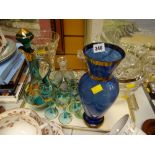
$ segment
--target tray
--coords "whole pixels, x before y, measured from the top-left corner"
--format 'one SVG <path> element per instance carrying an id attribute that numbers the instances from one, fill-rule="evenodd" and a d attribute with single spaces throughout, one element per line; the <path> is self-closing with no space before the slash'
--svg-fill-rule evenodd
<path id="1" fill-rule="evenodd" d="M 105 113 L 104 118 L 104 122 L 100 127 L 96 129 L 92 129 L 88 127 L 85 123 L 83 119 L 80 119 L 76 118 L 73 114 L 72 117 L 73 117 L 71 122 L 69 124 L 65 125 L 61 124 L 58 119 L 59 115 L 55 119 L 51 120 L 57 123 L 62 126 L 62 127 L 66 129 L 70 129 L 85 130 L 98 132 L 106 133 L 110 131 L 115 123 L 123 116 L 126 114 L 130 114 L 129 113 L 128 105 L 126 100 L 121 100 L 118 98 L 109 110 Z M 36 111 L 41 117 L 45 117 L 44 114 L 45 109 L 35 109 L 30 105 L 27 103 L 26 102 L 23 106 L 23 107 L 32 109 Z M 59 110 L 59 114 L 61 113 L 61 109 L 57 109 Z"/>
<path id="2" fill-rule="evenodd" d="M 145 91 L 142 86 L 136 90 L 135 94 L 137 105 L 138 108 L 134 112 L 134 113 L 130 110 L 132 109 L 126 99 L 122 99 L 120 94 L 117 99 L 111 107 L 106 112 L 104 116 L 104 121 L 102 125 L 98 128 L 91 128 L 86 125 L 83 119 L 80 119 L 76 118 L 73 114 L 73 118 L 70 124 L 64 125 L 61 124 L 58 119 L 59 115 L 53 120 L 51 120 L 62 126 L 65 135 L 66 134 L 105 134 L 109 132 L 117 121 L 122 117 L 127 114 L 129 114 L 131 119 L 132 119 L 133 116 L 130 115 L 133 114 L 135 118 L 135 125 L 139 128 L 141 128 L 141 126 L 146 119 L 155 117 L 155 114 L 145 92 Z M 23 105 L 22 103 L 22 107 L 31 108 L 37 112 L 41 117 L 45 117 L 44 114 L 45 109 L 40 110 L 38 109 L 33 109 L 28 103 L 24 103 Z M 84 72 L 82 71 L 76 71 L 75 74 L 78 80 L 81 76 L 82 76 Z M 59 110 L 59 114 L 61 113 L 61 109 L 57 109 Z"/>

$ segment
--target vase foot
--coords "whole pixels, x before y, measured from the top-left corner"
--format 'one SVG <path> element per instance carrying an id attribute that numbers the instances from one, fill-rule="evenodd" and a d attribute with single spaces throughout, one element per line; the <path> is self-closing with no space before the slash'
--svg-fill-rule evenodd
<path id="1" fill-rule="evenodd" d="M 102 124 L 104 120 L 104 116 L 101 118 L 93 118 L 86 115 L 86 113 L 84 113 L 83 116 L 85 122 L 89 127 L 93 127 L 96 128 L 102 125 Z"/>

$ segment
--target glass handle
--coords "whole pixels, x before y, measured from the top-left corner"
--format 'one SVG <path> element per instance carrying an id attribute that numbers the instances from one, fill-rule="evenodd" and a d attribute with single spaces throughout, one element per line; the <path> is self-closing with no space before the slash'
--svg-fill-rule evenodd
<path id="1" fill-rule="evenodd" d="M 40 61 L 39 62 L 39 73 L 42 79 L 43 79 L 48 75 L 50 68 L 50 66 L 46 61 L 42 60 Z"/>
<path id="2" fill-rule="evenodd" d="M 135 114 L 135 110 L 133 106 L 133 99 L 132 101 L 131 96 L 128 96 L 127 101 L 130 115 L 133 125 L 134 126 L 135 126 L 136 120 Z"/>

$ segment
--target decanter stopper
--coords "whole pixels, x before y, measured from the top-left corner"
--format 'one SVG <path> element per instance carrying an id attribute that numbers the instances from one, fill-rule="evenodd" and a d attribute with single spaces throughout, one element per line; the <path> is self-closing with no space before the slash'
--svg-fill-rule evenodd
<path id="1" fill-rule="evenodd" d="M 21 42 L 23 46 L 19 47 L 20 50 L 21 48 L 24 52 L 28 53 L 31 53 L 35 51 L 31 48 L 31 42 L 34 37 L 33 33 L 28 30 L 24 28 L 21 28 L 16 35 L 16 40 L 20 42 L 20 44 Z"/>
<path id="2" fill-rule="evenodd" d="M 67 61 L 65 57 L 63 56 L 62 56 L 58 58 L 57 61 L 59 65 L 60 69 L 60 71 L 66 71 L 67 69 Z"/>

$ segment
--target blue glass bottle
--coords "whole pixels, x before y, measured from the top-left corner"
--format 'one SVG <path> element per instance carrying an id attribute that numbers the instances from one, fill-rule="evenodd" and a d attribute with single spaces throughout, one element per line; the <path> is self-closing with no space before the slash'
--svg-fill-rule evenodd
<path id="1" fill-rule="evenodd" d="M 104 114 L 107 109 L 109 109 L 117 97 L 119 92 L 119 86 L 118 82 L 114 76 L 112 74 L 113 71 L 124 57 L 125 57 L 125 52 L 119 47 L 115 45 L 106 43 L 104 44 L 100 42 L 96 43 L 92 43 L 85 46 L 83 50 L 87 63 L 88 67 L 88 72 L 84 74 L 81 78 L 79 82 L 78 89 L 79 93 L 83 106 L 85 112 L 84 112 L 83 116 L 85 123 L 91 127 L 97 127 L 101 125 L 103 123 L 104 119 Z M 104 51 L 98 52 L 94 52 L 94 46 L 98 45 L 96 46 L 104 45 L 105 49 Z"/>

